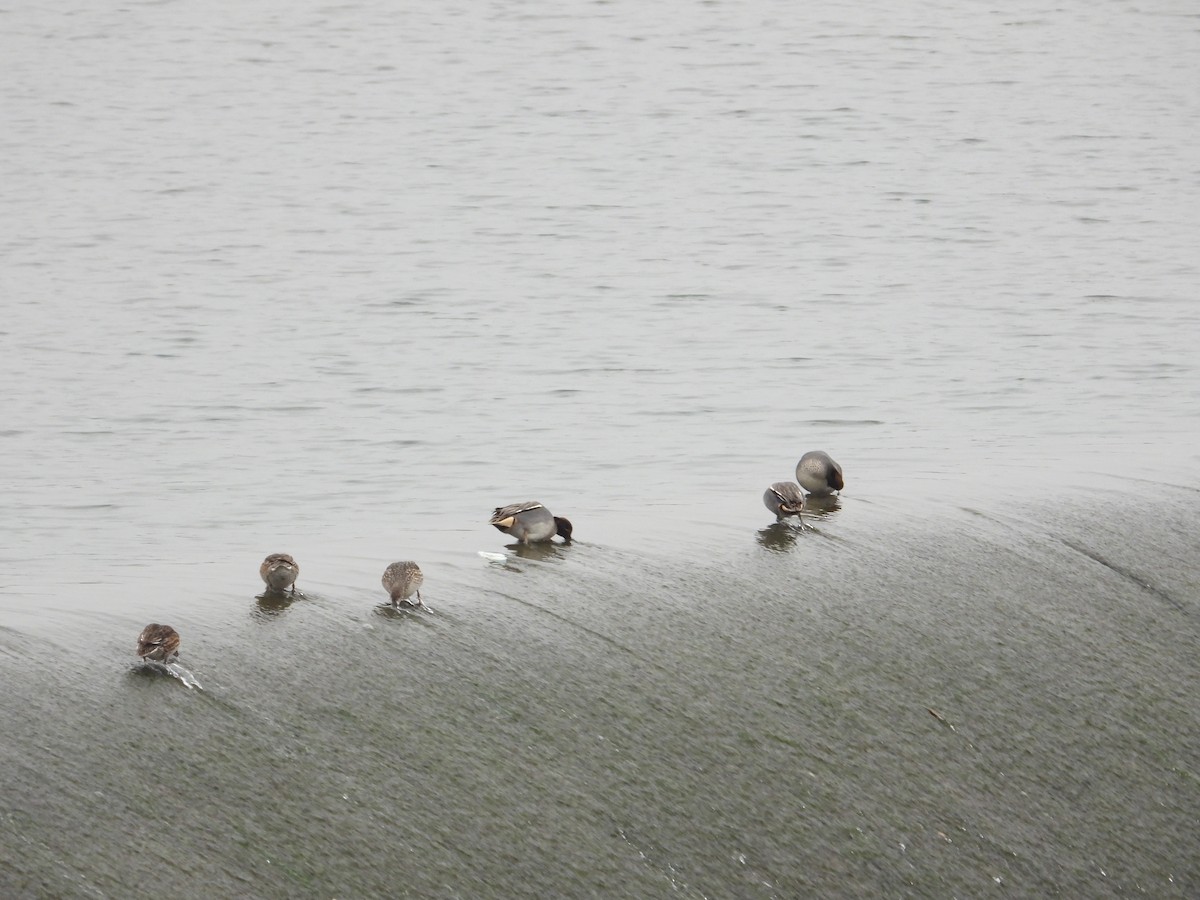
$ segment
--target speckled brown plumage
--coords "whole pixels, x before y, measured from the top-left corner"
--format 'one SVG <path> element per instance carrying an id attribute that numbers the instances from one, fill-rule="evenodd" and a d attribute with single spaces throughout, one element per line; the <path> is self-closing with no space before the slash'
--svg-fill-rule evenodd
<path id="1" fill-rule="evenodd" d="M 299 567 L 293 557 L 285 553 L 275 553 L 266 557 L 260 567 L 260 576 L 265 584 L 273 591 L 295 590 L 294 585 L 299 573 Z"/>
<path id="2" fill-rule="evenodd" d="M 140 658 L 162 662 L 169 662 L 177 655 L 180 644 L 180 638 L 175 629 L 169 626 L 160 624 L 148 624 L 138 636 L 137 654 Z"/>
<path id="3" fill-rule="evenodd" d="M 423 573 L 414 561 L 400 561 L 389 564 L 382 577 L 382 585 L 388 593 L 393 606 L 397 608 L 422 605 L 419 589 L 423 582 Z M 415 593 L 416 597 L 415 604 L 407 599 Z"/>

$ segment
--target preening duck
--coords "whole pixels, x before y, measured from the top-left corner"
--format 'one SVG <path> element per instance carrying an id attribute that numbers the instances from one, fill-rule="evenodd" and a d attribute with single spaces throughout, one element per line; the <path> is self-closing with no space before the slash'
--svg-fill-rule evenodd
<path id="1" fill-rule="evenodd" d="M 796 483 L 788 481 L 774 483 L 766 490 L 763 496 L 764 505 L 781 521 L 790 516 L 797 516 L 803 521 L 802 513 L 804 509 L 804 495 Z"/>
<path id="2" fill-rule="evenodd" d="M 169 662 L 177 656 L 180 643 L 180 638 L 175 629 L 169 626 L 160 624 L 149 624 L 141 632 L 138 637 L 137 654 L 142 659 L 152 660 L 165 663 Z"/>
<path id="3" fill-rule="evenodd" d="M 811 451 L 804 454 L 799 461 L 796 468 L 796 479 L 802 488 L 815 496 L 826 496 L 842 490 L 844 486 L 842 467 L 824 451 Z"/>
<path id="4" fill-rule="evenodd" d="M 260 566 L 260 576 L 269 589 L 280 592 L 288 589 L 295 590 L 294 585 L 299 573 L 299 567 L 293 557 L 285 553 L 274 553 L 266 557 Z"/>
<path id="5" fill-rule="evenodd" d="M 489 523 L 501 531 L 512 536 L 522 543 L 550 541 L 556 534 L 561 536 L 567 544 L 571 542 L 573 527 L 570 521 L 565 518 L 555 516 L 539 502 L 530 501 L 525 503 L 513 504 L 495 509 Z"/>
<path id="6" fill-rule="evenodd" d="M 423 573 L 414 561 L 400 561 L 389 564 L 382 576 L 382 584 L 395 608 L 421 606 L 420 588 L 423 583 Z M 414 603 L 407 599 L 416 593 L 416 602 Z"/>

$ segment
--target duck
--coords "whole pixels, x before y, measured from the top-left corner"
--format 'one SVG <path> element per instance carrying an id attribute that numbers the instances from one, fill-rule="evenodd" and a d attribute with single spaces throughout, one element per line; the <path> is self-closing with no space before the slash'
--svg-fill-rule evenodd
<path id="1" fill-rule="evenodd" d="M 388 566 L 382 576 L 382 585 L 388 593 L 394 608 L 421 606 L 420 588 L 423 582 L 423 574 L 416 562 L 410 561 L 397 561 Z M 416 593 L 416 603 L 411 602 L 408 598 Z"/>
<path id="2" fill-rule="evenodd" d="M 764 492 L 763 499 L 764 505 L 781 521 L 790 516 L 798 516 L 803 525 L 804 495 L 797 483 L 788 481 L 774 483 Z"/>
<path id="3" fill-rule="evenodd" d="M 270 590 L 280 592 L 287 590 L 295 591 L 294 585 L 299 573 L 299 566 L 291 555 L 284 553 L 274 553 L 267 556 L 260 566 L 260 576 Z"/>
<path id="4" fill-rule="evenodd" d="M 155 624 L 148 624 L 138 636 L 137 655 L 142 659 L 168 663 L 178 656 L 178 649 L 180 645 L 180 637 L 175 629 L 167 625 Z"/>
<path id="5" fill-rule="evenodd" d="M 824 451 L 811 451 L 804 454 L 799 461 L 796 468 L 796 478 L 800 486 L 814 496 L 827 496 L 842 490 L 844 486 L 842 467 Z"/>
<path id="6" fill-rule="evenodd" d="M 566 544 L 572 542 L 573 524 L 566 518 L 554 516 L 540 502 L 530 501 L 496 508 L 489 522 L 500 531 L 510 535 L 525 544 L 551 541 L 556 534 L 561 536 Z"/>

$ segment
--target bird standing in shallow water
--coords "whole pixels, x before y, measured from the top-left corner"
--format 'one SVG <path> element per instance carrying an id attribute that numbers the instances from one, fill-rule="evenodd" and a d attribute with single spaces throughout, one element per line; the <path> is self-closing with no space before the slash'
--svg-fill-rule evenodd
<path id="1" fill-rule="evenodd" d="M 803 528 L 804 495 L 797 484 L 789 481 L 773 483 L 766 491 L 763 496 L 764 505 L 781 521 L 790 516 L 798 517 Z"/>
<path id="2" fill-rule="evenodd" d="M 541 542 L 550 541 L 557 534 L 563 537 L 565 543 L 571 543 L 573 527 L 570 521 L 565 518 L 553 516 L 541 503 L 533 501 L 509 505 L 495 509 L 489 523 L 501 531 L 512 536 L 522 543 Z"/>
<path id="3" fill-rule="evenodd" d="M 137 655 L 143 659 L 158 661 L 165 663 L 169 662 L 177 656 L 180 643 L 180 638 L 177 632 L 170 626 L 159 624 L 148 624 L 138 636 Z"/>
<path id="4" fill-rule="evenodd" d="M 841 466 L 824 451 L 811 451 L 804 454 L 799 461 L 796 468 L 796 477 L 801 487 L 815 496 L 827 496 L 844 488 L 844 481 Z"/>
<path id="5" fill-rule="evenodd" d="M 423 573 L 414 561 L 400 561 L 389 564 L 382 577 L 382 585 L 389 594 L 392 605 L 396 608 L 421 606 L 420 588 L 423 582 Z M 417 595 L 415 604 L 407 599 L 414 593 Z"/>
<path id="6" fill-rule="evenodd" d="M 260 577 L 270 590 L 280 592 L 289 589 L 295 591 L 294 585 L 299 573 L 299 567 L 293 557 L 285 553 L 274 553 L 266 557 L 260 567 Z"/>

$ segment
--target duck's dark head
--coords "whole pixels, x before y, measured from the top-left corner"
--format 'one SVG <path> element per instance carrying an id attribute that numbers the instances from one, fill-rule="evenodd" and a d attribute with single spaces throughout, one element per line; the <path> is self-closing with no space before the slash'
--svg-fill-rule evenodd
<path id="1" fill-rule="evenodd" d="M 844 486 L 844 482 L 842 472 L 838 469 L 834 469 L 831 473 L 829 479 L 829 486 L 834 490 L 841 491 Z"/>
<path id="2" fill-rule="evenodd" d="M 563 538 L 566 543 L 570 543 L 572 539 L 572 534 L 573 528 L 572 524 L 568 519 L 561 517 L 553 517 L 557 527 L 557 534 Z"/>

